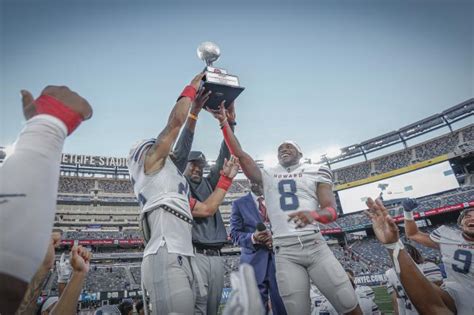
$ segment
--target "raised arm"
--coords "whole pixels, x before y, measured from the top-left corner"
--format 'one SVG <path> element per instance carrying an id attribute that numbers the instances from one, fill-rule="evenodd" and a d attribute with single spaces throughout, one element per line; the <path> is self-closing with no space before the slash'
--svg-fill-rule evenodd
<path id="1" fill-rule="evenodd" d="M 202 87 L 198 93 L 195 100 L 192 104 L 191 109 L 187 117 L 185 126 L 181 132 L 173 151 L 174 162 L 179 171 L 184 172 L 188 161 L 188 157 L 191 150 L 198 116 L 202 108 L 209 98 L 211 91 L 205 91 Z"/>
<path id="2" fill-rule="evenodd" d="M 204 75 L 203 73 L 196 75 L 189 85 L 185 88 L 170 114 L 167 125 L 159 135 L 151 148 L 147 152 L 145 157 L 144 166 L 145 174 L 150 174 L 156 172 L 162 168 L 166 159 L 170 152 L 172 147 L 178 136 L 179 132 L 185 121 L 189 111 L 191 104 L 194 99 L 196 92 L 200 87 L 200 83 Z"/>
<path id="3" fill-rule="evenodd" d="M 74 246 L 71 251 L 71 265 L 73 269 L 71 278 L 58 301 L 49 314 L 71 315 L 76 314 L 78 300 L 83 287 L 84 282 L 90 267 L 90 261 L 92 254 L 86 249 L 81 246 Z"/>
<path id="4" fill-rule="evenodd" d="M 408 239 L 412 240 L 416 242 L 431 248 L 439 249 L 439 244 L 435 242 L 430 238 L 429 234 L 423 232 L 419 230 L 413 217 L 413 211 L 418 205 L 415 200 L 411 199 L 406 199 L 401 203 L 404 209 L 404 213 L 405 233 Z"/>
<path id="5" fill-rule="evenodd" d="M 220 175 L 220 171 L 224 165 L 225 159 L 230 159 L 230 152 L 224 140 L 221 145 L 218 157 L 215 164 L 211 168 L 208 177 L 209 182 L 213 190 L 217 184 Z M 235 122 L 236 115 L 235 114 L 235 107 L 233 102 L 226 111 L 227 120 L 233 132 L 234 132 L 236 123 Z"/>
<path id="6" fill-rule="evenodd" d="M 54 266 L 55 252 L 55 247 L 59 246 L 61 239 L 59 233 L 55 233 L 53 232 L 48 248 L 47 252 L 43 261 L 30 283 L 20 306 L 15 314 L 35 314 L 37 307 L 37 301 L 43 287 L 46 278 L 50 270 Z"/>
<path id="7" fill-rule="evenodd" d="M 400 243 L 398 227 L 390 216 L 380 200 L 378 199 L 374 202 L 370 197 L 367 203 L 369 210 L 367 213 L 372 220 L 374 233 L 379 241 L 386 247 L 393 262 L 397 273 L 404 288 L 411 302 L 413 303 L 420 314 L 453 314 L 453 310 L 451 310 L 446 306 L 441 297 L 432 284 L 424 276 L 410 256 L 402 247 Z M 398 256 L 395 251 L 399 251 Z"/>
<path id="8" fill-rule="evenodd" d="M 220 106 L 218 110 L 211 112 L 215 118 L 219 121 L 221 129 L 223 133 L 224 139 L 228 147 L 231 154 L 239 158 L 241 168 L 247 178 L 254 182 L 258 184 L 263 184 L 262 179 L 262 175 L 261 171 L 256 163 L 249 154 L 244 151 L 232 130 L 229 124 L 228 120 L 226 116 L 226 112 L 223 101 Z"/>
<path id="9" fill-rule="evenodd" d="M 191 205 L 192 213 L 193 217 L 207 217 L 211 216 L 215 214 L 219 206 L 222 202 L 228 189 L 229 189 L 232 183 L 232 179 L 235 177 L 238 172 L 239 168 L 239 161 L 237 157 L 232 156 L 229 161 L 225 161 L 220 178 L 213 192 L 205 201 L 201 202 L 194 199 L 191 200 Z"/>

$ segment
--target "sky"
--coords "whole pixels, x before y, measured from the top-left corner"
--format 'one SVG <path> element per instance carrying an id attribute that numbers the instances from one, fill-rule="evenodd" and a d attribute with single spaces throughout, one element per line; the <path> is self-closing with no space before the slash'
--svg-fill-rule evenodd
<path id="1" fill-rule="evenodd" d="M 214 65 L 237 75 L 245 89 L 236 102 L 237 122 L 236 133 L 244 148 L 257 160 L 276 155 L 277 145 L 290 138 L 300 144 L 306 157 L 315 157 L 332 149 L 358 143 L 426 117 L 473 97 L 474 49 L 473 31 L 474 1 L 450 0 L 298 1 L 176 1 L 64 0 L 60 1 L 0 0 L 0 146 L 12 144 L 23 125 L 19 90 L 27 89 L 37 96 L 46 85 L 66 85 L 86 98 L 94 108 L 93 118 L 82 125 L 66 142 L 64 152 L 70 153 L 125 157 L 130 147 L 139 139 L 154 137 L 162 130 L 179 93 L 205 65 L 196 55 L 196 48 L 202 41 L 214 41 L 221 49 L 221 57 Z M 203 111 L 199 117 L 193 149 L 203 151 L 210 160 L 217 156 L 222 137 L 216 121 Z"/>

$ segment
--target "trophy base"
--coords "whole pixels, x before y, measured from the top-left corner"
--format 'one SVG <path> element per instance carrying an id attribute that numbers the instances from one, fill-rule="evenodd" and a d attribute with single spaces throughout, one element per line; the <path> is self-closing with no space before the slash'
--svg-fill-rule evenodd
<path id="1" fill-rule="evenodd" d="M 211 109 L 216 110 L 224 99 L 225 101 L 225 108 L 229 107 L 232 102 L 236 99 L 245 88 L 237 86 L 231 86 L 213 82 L 206 81 L 203 85 L 206 91 L 213 91 L 210 95 L 209 100 L 206 102 L 205 107 Z"/>

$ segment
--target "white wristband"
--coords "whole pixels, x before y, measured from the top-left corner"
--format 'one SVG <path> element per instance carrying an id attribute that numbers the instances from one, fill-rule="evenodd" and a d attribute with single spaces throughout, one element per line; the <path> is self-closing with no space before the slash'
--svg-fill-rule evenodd
<path id="1" fill-rule="evenodd" d="M 414 219 L 413 212 L 409 211 L 404 211 L 404 219 L 407 220 L 411 220 L 413 221 Z"/>
<path id="2" fill-rule="evenodd" d="M 404 249 L 404 245 L 399 239 L 397 242 L 388 244 L 384 244 L 384 246 L 388 249 L 393 250 L 393 256 L 394 268 L 397 274 L 401 273 L 400 272 L 400 268 L 398 260 L 398 256 L 401 249 Z"/>

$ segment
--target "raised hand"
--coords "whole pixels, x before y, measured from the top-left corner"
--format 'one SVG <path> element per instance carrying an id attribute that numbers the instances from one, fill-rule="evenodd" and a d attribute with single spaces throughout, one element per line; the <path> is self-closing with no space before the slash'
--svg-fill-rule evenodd
<path id="1" fill-rule="evenodd" d="M 197 116 L 202 109 L 203 107 L 209 99 L 210 95 L 213 91 L 207 91 L 203 88 L 201 88 L 198 92 L 194 102 L 193 103 L 190 111 L 192 114 Z"/>
<path id="2" fill-rule="evenodd" d="M 70 261 L 71 267 L 72 267 L 74 272 L 79 272 L 86 273 L 89 271 L 90 265 L 90 260 L 92 256 L 92 253 L 88 251 L 88 250 L 81 246 L 74 246 L 71 251 L 71 257 Z"/>
<path id="3" fill-rule="evenodd" d="M 414 210 L 414 209 L 418 207 L 418 202 L 417 204 L 416 200 L 409 198 L 407 198 L 402 201 L 402 205 L 405 211 L 410 212 Z"/>
<path id="4" fill-rule="evenodd" d="M 93 112 L 91 107 L 88 101 L 75 92 L 70 90 L 67 86 L 48 86 L 40 93 L 43 95 L 47 95 L 51 96 L 55 98 L 74 111 L 80 114 L 83 118 L 83 120 L 87 120 L 91 117 Z M 30 92 L 26 90 L 21 91 L 22 98 L 22 102 L 25 119 L 29 119 L 37 114 L 33 96 Z"/>
<path id="5" fill-rule="evenodd" d="M 224 165 L 222 170 L 222 174 L 227 177 L 231 178 L 231 179 L 235 177 L 237 174 L 240 167 L 238 158 L 232 155 L 230 158 L 230 160 L 225 159 Z"/>
<path id="6" fill-rule="evenodd" d="M 384 244 L 389 244 L 397 242 L 399 239 L 399 231 L 397 226 L 394 221 L 389 214 L 387 210 L 380 199 L 376 199 L 376 202 L 371 198 L 369 198 L 366 203 L 369 209 L 366 213 L 370 218 L 372 222 L 373 229 L 376 236 L 379 241 Z"/>
<path id="7" fill-rule="evenodd" d="M 232 102 L 228 107 L 226 110 L 226 116 L 229 122 L 235 122 L 236 118 L 236 116 L 234 102 Z"/>
<path id="8" fill-rule="evenodd" d="M 58 232 L 53 232 L 51 236 L 50 242 L 44 259 L 42 264 L 44 268 L 48 269 L 48 270 L 52 268 L 54 266 L 55 252 L 55 248 L 59 246 L 61 240 L 61 236 Z"/>
<path id="9" fill-rule="evenodd" d="M 217 110 L 209 109 L 206 108 L 206 110 L 212 114 L 219 122 L 219 123 L 223 123 L 227 118 L 226 110 L 224 104 L 225 104 L 225 100 L 223 101 L 222 101 Z"/>
<path id="10" fill-rule="evenodd" d="M 190 84 L 192 86 L 198 91 L 200 88 L 202 80 L 205 74 L 206 73 L 202 72 L 198 74 L 197 74 L 192 80 Z"/>

